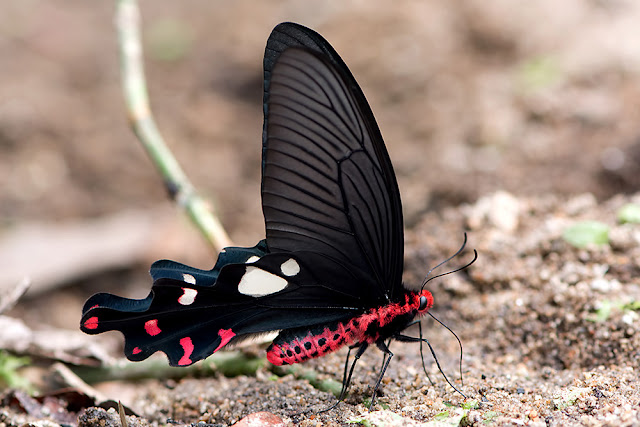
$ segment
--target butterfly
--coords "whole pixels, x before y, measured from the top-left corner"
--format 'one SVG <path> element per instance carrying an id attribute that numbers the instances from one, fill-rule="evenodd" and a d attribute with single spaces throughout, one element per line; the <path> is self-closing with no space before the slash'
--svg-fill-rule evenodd
<path id="1" fill-rule="evenodd" d="M 222 250 L 212 270 L 202 270 L 164 259 L 151 265 L 152 289 L 146 299 L 136 300 L 105 293 L 95 294 L 84 305 L 80 329 L 90 335 L 117 329 L 125 336 L 124 353 L 129 360 L 140 361 L 158 351 L 165 352 L 171 366 L 188 366 L 239 340 L 273 331 L 280 332 L 267 349 L 267 360 L 275 365 L 294 364 L 325 355 L 344 346 L 358 350 L 347 376 L 348 355 L 340 400 L 344 398 L 357 360 L 369 346 L 376 345 L 386 355 L 376 390 L 393 355 L 387 346 L 391 339 L 416 342 L 422 339 L 400 333 L 433 306 L 433 295 L 423 287 L 415 292 L 403 287 L 403 221 L 401 199 L 394 171 L 379 129 L 363 93 L 347 66 L 328 42 L 315 31 L 292 22 L 276 25 L 267 42 L 264 58 L 264 110 L 261 196 L 267 237 L 252 248 L 229 247 Z"/>

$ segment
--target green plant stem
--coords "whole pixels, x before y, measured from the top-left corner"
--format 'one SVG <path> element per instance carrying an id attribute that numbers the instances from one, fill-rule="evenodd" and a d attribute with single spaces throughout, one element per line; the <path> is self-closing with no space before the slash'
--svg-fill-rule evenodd
<path id="1" fill-rule="evenodd" d="M 231 241 L 217 217 L 213 215 L 207 202 L 199 196 L 166 144 L 159 131 L 150 110 L 142 58 L 142 45 L 140 39 L 139 20 L 139 10 L 136 0 L 120 0 L 117 2 L 116 25 L 118 30 L 122 83 L 129 119 L 134 132 L 156 166 L 170 195 L 187 214 L 212 247 L 218 251 L 227 246 L 231 246 Z"/>
<path id="2" fill-rule="evenodd" d="M 314 370 L 295 365 L 276 366 L 269 364 L 268 366 L 270 371 L 279 376 L 292 375 L 297 379 L 302 379 L 307 381 L 315 388 L 321 391 L 330 392 L 337 398 L 340 394 L 342 389 L 342 383 L 330 378 L 322 380 L 319 377 L 318 373 Z"/>
<path id="3" fill-rule="evenodd" d="M 341 393 L 342 383 L 330 378 L 322 379 L 315 370 L 296 365 L 275 366 L 267 362 L 266 358 L 249 355 L 241 351 L 227 351 L 213 354 L 203 361 L 187 367 L 170 367 L 163 358 L 153 358 L 134 363 L 127 362 L 123 358 L 122 363 L 105 366 L 92 367 L 88 366 L 81 366 L 71 367 L 72 371 L 84 381 L 90 384 L 107 381 L 130 381 L 153 378 L 158 379 L 177 379 L 192 376 L 210 376 L 216 373 L 229 377 L 241 375 L 255 375 L 258 369 L 265 368 L 279 376 L 292 375 L 297 379 L 307 380 L 315 389 L 331 393 L 337 397 Z"/>
<path id="4" fill-rule="evenodd" d="M 256 371 L 266 365 L 266 359 L 262 357 L 249 356 L 241 351 L 232 351 L 215 353 L 202 362 L 186 367 L 169 367 L 165 358 L 152 358 L 139 362 L 131 363 L 123 359 L 121 363 L 117 363 L 112 365 L 95 367 L 83 366 L 72 367 L 73 372 L 89 384 L 107 381 L 129 381 L 152 378 L 159 379 L 176 379 L 191 376 L 209 376 L 216 372 L 229 377 L 241 375 L 255 375 Z"/>

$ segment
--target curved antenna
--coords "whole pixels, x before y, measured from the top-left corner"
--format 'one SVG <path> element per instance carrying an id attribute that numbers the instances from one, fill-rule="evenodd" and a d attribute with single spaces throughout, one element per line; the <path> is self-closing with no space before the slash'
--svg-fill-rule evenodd
<path id="1" fill-rule="evenodd" d="M 465 248 L 467 241 L 467 234 L 468 233 L 464 232 L 464 238 L 463 243 L 456 253 L 451 256 L 445 260 L 441 262 L 434 267 L 429 270 L 425 277 L 425 280 L 431 273 L 431 272 L 449 261 L 454 258 L 461 253 L 461 251 Z"/>
<path id="2" fill-rule="evenodd" d="M 434 276 L 428 279 L 426 278 L 431 271 L 441 265 L 447 262 L 459 254 L 464 247 L 464 244 L 454 255 L 439 264 L 431 270 L 430 270 L 422 284 L 421 289 L 424 289 L 427 283 L 434 279 L 454 273 L 458 272 L 467 268 L 473 264 L 478 258 L 478 253 L 474 248 L 474 256 L 472 260 L 463 266 L 451 271 Z M 466 240 L 466 233 L 465 235 L 465 242 Z"/>
<path id="3" fill-rule="evenodd" d="M 461 382 L 461 386 L 464 386 L 462 372 L 463 349 L 461 340 L 460 339 L 455 332 L 451 329 L 445 324 L 434 316 L 434 315 L 429 312 L 427 312 L 433 319 L 448 330 L 455 337 L 459 344 L 460 351 L 459 366 L 460 378 Z M 435 355 L 434 353 L 434 357 L 435 359 Z M 436 359 L 436 363 L 438 363 L 437 361 Z M 445 378 L 446 380 L 446 375 Z"/>

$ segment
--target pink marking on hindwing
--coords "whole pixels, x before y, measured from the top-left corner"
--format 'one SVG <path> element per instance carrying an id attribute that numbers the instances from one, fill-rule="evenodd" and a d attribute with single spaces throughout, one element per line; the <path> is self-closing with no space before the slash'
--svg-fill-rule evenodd
<path id="1" fill-rule="evenodd" d="M 141 353 L 142 351 L 139 347 L 136 347 L 132 350 L 132 354 L 135 355 Z"/>
<path id="2" fill-rule="evenodd" d="M 179 359 L 178 365 L 183 366 L 189 365 L 193 363 L 190 357 L 194 350 L 194 346 L 190 337 L 184 337 L 179 341 L 184 351 L 184 353 L 180 360 Z"/>
<path id="3" fill-rule="evenodd" d="M 161 330 L 158 326 L 158 321 L 157 319 L 153 319 L 148 321 L 146 321 L 144 326 L 147 333 L 152 336 L 155 336 L 161 333 Z"/>
<path id="4" fill-rule="evenodd" d="M 214 351 L 214 353 L 227 344 L 236 334 L 231 330 L 233 329 L 220 329 L 218 333 L 221 339 L 221 343 L 218 346 Z"/>
<path id="5" fill-rule="evenodd" d="M 91 330 L 99 328 L 98 327 L 98 317 L 96 317 L 95 316 L 87 319 L 84 323 L 84 327 Z"/>

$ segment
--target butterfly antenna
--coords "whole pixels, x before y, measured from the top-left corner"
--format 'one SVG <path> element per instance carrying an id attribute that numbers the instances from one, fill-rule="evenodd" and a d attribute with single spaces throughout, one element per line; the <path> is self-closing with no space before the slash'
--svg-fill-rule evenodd
<path id="1" fill-rule="evenodd" d="M 458 272 L 463 270 L 467 268 L 473 264 L 477 260 L 478 256 L 477 252 L 474 248 L 474 256 L 472 260 L 463 266 L 451 271 L 436 275 L 427 279 L 428 273 L 421 287 L 423 290 L 427 283 L 437 278 Z M 444 261 L 439 264 L 434 269 L 458 255 L 460 251 L 459 250 L 456 254 Z"/>
<path id="2" fill-rule="evenodd" d="M 464 235 L 464 239 L 462 244 L 460 248 L 451 256 L 445 260 L 441 262 L 434 267 L 429 270 L 426 276 L 427 278 L 431 273 L 431 272 L 446 263 L 460 254 L 465 247 L 467 242 L 467 235 L 465 231 Z"/>
<path id="3" fill-rule="evenodd" d="M 459 369 L 460 375 L 461 385 L 464 386 L 462 372 L 463 349 L 462 343 L 460 339 L 454 331 L 441 321 L 434 316 L 434 315 L 429 312 L 427 313 L 437 322 L 444 327 L 455 337 L 458 342 L 460 350 L 459 365 Z"/>
<path id="4" fill-rule="evenodd" d="M 457 256 L 463 251 L 466 246 L 467 242 L 467 234 L 465 231 L 463 243 L 460 248 L 452 255 L 429 270 L 425 277 L 422 284 L 422 289 L 430 281 L 436 278 L 462 270 L 468 267 L 476 261 L 477 257 L 477 253 L 474 248 L 474 259 L 470 262 L 464 266 L 453 271 L 442 274 L 429 278 L 430 274 L 436 269 L 450 261 Z"/>

